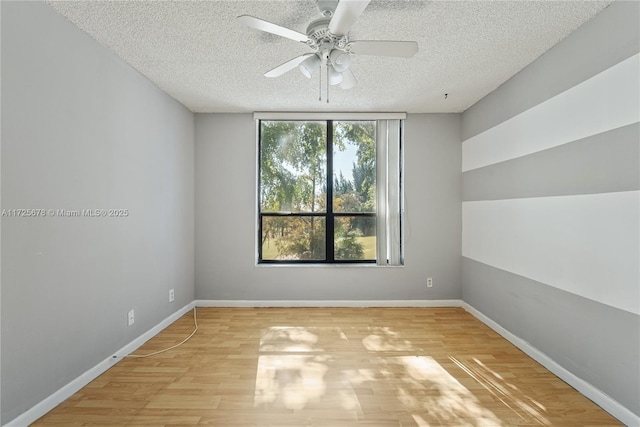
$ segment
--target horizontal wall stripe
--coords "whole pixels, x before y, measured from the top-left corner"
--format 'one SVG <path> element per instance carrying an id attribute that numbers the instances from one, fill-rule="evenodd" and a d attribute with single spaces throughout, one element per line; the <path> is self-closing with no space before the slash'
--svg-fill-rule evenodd
<path id="1" fill-rule="evenodd" d="M 599 13 L 597 17 L 587 22 L 491 93 L 464 112 L 462 134 L 463 140 L 470 138 L 557 95 L 620 62 L 640 52 L 640 27 L 637 20 L 640 15 L 640 2 L 630 1 L 615 1 Z"/>
<path id="2" fill-rule="evenodd" d="M 507 327 L 510 332 L 544 353 L 557 363 L 578 377 L 591 384 L 596 384 L 599 389 L 636 414 L 640 414 L 640 384 L 637 380 L 640 376 L 640 316 L 581 297 L 467 258 L 463 258 L 463 300 L 499 324 Z"/>
<path id="3" fill-rule="evenodd" d="M 640 223 L 640 191 L 555 197 L 463 202 L 462 254 L 466 257 L 635 314 L 640 314 L 640 251 L 639 247 Z"/>
<path id="4" fill-rule="evenodd" d="M 515 159 L 476 169 L 463 173 L 462 195 L 463 201 L 488 200 L 615 192 L 640 190 L 640 123 L 636 123 L 573 142 Z"/>
<path id="5" fill-rule="evenodd" d="M 523 156 L 567 143 L 640 121 L 640 83 L 638 77 L 640 73 L 640 53 L 613 66 L 605 71 L 530 109 L 505 121 L 498 125 L 463 142 L 462 171 L 467 171 Z"/>

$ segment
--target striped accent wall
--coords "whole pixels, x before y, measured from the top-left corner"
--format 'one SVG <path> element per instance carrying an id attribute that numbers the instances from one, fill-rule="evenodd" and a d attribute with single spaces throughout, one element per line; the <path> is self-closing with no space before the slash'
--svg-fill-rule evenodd
<path id="1" fill-rule="evenodd" d="M 616 2 L 502 86 L 463 114 L 462 173 L 462 210 L 463 300 L 467 303 L 621 405 L 635 420 L 640 420 L 640 216 L 640 37 L 638 33 L 639 2 Z M 546 86 L 556 88 L 543 100 L 529 88 Z M 590 76 L 575 72 L 575 64 L 592 63 Z M 594 48 L 592 39 L 607 40 Z M 535 74 L 529 70 L 545 70 Z"/>

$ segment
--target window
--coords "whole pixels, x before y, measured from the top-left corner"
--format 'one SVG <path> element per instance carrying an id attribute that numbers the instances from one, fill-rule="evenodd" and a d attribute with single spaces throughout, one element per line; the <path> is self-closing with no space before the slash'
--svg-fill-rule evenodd
<path id="1" fill-rule="evenodd" d="M 358 263 L 401 264 L 400 213 L 401 194 L 400 181 L 400 122 L 395 119 L 397 126 L 388 127 L 388 120 L 259 120 L 258 263 Z M 388 150 L 388 135 L 395 130 L 397 134 L 394 139 L 395 150 Z M 389 205 L 389 180 L 396 187 L 391 198 L 394 208 Z M 389 159 L 395 166 L 389 169 Z M 389 152 L 396 152 L 395 156 L 389 157 Z"/>

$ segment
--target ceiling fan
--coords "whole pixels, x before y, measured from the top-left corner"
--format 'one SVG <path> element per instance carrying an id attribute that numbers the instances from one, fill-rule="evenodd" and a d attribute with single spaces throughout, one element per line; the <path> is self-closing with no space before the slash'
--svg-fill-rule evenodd
<path id="1" fill-rule="evenodd" d="M 360 40 L 350 41 L 349 36 L 349 31 L 371 0 L 316 0 L 317 5 L 322 17 L 312 21 L 308 26 L 305 34 L 278 25 L 249 15 L 242 15 L 237 18 L 240 23 L 253 28 L 306 44 L 313 51 L 296 57 L 265 73 L 265 77 L 277 77 L 297 67 L 305 77 L 310 78 L 317 73 L 321 74 L 321 69 L 326 67 L 327 97 L 328 102 L 328 85 L 339 85 L 343 89 L 351 89 L 358 83 L 350 68 L 352 55 L 371 55 L 410 58 L 418 51 L 418 44 L 414 41 L 396 41 Z"/>

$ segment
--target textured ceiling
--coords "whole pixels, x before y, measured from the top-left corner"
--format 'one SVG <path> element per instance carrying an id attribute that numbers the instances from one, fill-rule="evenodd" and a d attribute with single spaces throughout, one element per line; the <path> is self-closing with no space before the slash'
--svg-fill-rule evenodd
<path id="1" fill-rule="evenodd" d="M 279 78 L 265 78 L 263 73 L 296 56 L 310 51 L 306 45 L 240 25 L 236 20 L 237 15 L 248 14 L 305 33 L 307 24 L 320 16 L 314 0 L 288 1 L 49 1 L 53 8 L 115 53 L 166 92 L 194 112 L 309 111 L 356 111 L 461 112 L 495 89 L 609 4 L 612 1 L 452 1 L 372 0 L 350 32 L 350 40 L 416 40 L 420 51 L 410 59 L 366 56 L 353 57 L 351 69 L 360 83 L 352 90 L 331 87 L 330 104 L 318 101 L 319 86 L 317 77 L 308 81 L 296 68 Z"/>

